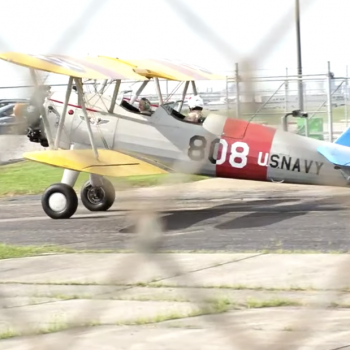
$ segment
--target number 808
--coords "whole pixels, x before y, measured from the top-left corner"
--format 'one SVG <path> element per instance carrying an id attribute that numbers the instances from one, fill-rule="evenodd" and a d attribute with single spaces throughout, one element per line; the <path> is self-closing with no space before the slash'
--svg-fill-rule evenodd
<path id="1" fill-rule="evenodd" d="M 228 161 L 232 167 L 238 168 L 242 168 L 246 166 L 248 161 L 249 148 L 248 144 L 238 141 L 231 144 Z M 223 164 L 226 160 L 229 146 L 227 141 L 224 139 L 219 139 L 217 138 L 211 142 L 209 151 L 208 160 L 213 164 Z M 205 156 L 205 152 L 207 144 L 207 140 L 202 136 L 196 135 L 191 138 L 189 143 L 188 156 L 191 160 L 198 161 L 203 160 Z M 216 144 L 221 144 L 222 146 L 221 154 L 219 159 L 214 159 L 214 152 Z M 239 152 L 237 151 L 239 148 L 243 149 Z M 241 162 L 237 162 L 238 159 Z"/>

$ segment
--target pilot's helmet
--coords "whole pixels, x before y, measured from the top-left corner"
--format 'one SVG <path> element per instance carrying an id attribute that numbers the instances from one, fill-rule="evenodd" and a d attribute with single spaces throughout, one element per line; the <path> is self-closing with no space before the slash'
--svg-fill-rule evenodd
<path id="1" fill-rule="evenodd" d="M 146 98 L 141 98 L 139 102 L 139 107 L 140 111 L 149 111 L 151 110 L 151 106 L 150 101 Z"/>
<path id="2" fill-rule="evenodd" d="M 204 106 L 204 103 L 202 99 L 199 95 L 194 95 L 196 96 L 191 96 L 188 101 L 188 106 L 191 110 L 193 109 L 197 109 L 202 110 Z"/>

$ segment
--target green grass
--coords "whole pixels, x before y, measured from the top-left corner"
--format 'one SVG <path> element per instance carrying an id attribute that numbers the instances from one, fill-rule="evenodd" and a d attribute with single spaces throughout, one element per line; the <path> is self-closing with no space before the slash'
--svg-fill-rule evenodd
<path id="1" fill-rule="evenodd" d="M 44 254 L 57 253 L 73 253 L 77 251 L 66 248 L 54 246 L 17 246 L 4 244 L 0 244 L 0 259 L 17 258 L 26 257 Z"/>
<path id="2" fill-rule="evenodd" d="M 83 250 L 79 249 L 72 249 L 61 246 L 50 245 L 36 246 L 24 245 L 26 246 L 21 246 L 4 244 L 0 243 L 0 259 L 16 258 L 27 257 L 46 254 L 73 254 L 71 253 L 80 254 L 124 254 L 137 253 L 137 251 L 124 249 L 87 249 Z M 159 253 L 175 254 L 180 253 L 184 253 L 181 251 L 162 251 Z M 139 286 L 143 286 L 145 284 L 140 282 Z M 76 284 L 73 281 L 72 284 Z M 134 285 L 137 286 L 137 284 Z"/>
<path id="3" fill-rule="evenodd" d="M 0 340 L 2 340 L 12 338 L 20 335 L 19 334 L 19 333 L 15 331 L 10 328 L 9 328 L 1 332 L 0 333 Z"/>
<path id="4" fill-rule="evenodd" d="M 47 254 L 73 254 L 71 253 L 80 254 L 86 254 L 90 253 L 103 254 L 123 254 L 136 253 L 131 250 L 103 250 L 105 249 L 97 250 L 80 250 L 72 249 L 61 246 L 50 245 L 36 246 L 24 245 L 26 246 L 20 246 L 4 244 L 0 244 L 0 259 L 18 258 L 34 256 L 42 255 Z"/>
<path id="5" fill-rule="evenodd" d="M 48 245 L 38 246 L 20 246 L 4 244 L 0 244 L 0 259 L 17 258 L 48 254 L 85 254 L 89 253 L 104 254 L 124 254 L 137 253 L 137 251 L 124 249 L 87 249 L 83 250 L 79 249 L 72 249 L 61 246 Z M 245 285 L 234 285 L 225 284 L 221 285 L 192 286 L 194 288 L 203 288 L 226 289 L 243 290 L 247 289 L 254 290 L 273 290 L 277 291 L 286 290 L 300 291 L 311 290 L 315 290 L 312 288 L 301 288 L 296 286 L 292 286 L 286 289 L 274 288 L 267 289 L 262 287 L 249 287 Z M 139 282 L 134 284 L 135 286 L 144 287 L 160 288 L 175 287 L 186 287 L 176 284 L 170 284 L 154 281 L 156 282 Z M 190 251 L 182 250 L 184 251 L 172 250 L 161 250 L 157 253 L 164 254 L 203 254 L 203 251 Z M 204 253 L 211 254 L 217 253 L 224 254 L 222 253 L 233 254 L 242 254 L 242 252 L 233 252 L 225 251 L 227 252 L 204 251 Z M 268 253 L 271 254 L 277 254 L 273 251 Z M 317 254 L 317 252 L 310 252 L 310 254 Z M 350 286 L 346 291 L 346 292 L 350 292 Z M 345 254 L 340 252 L 335 252 L 338 254 Z M 286 253 L 293 253 L 293 251 L 288 252 Z"/>
<path id="6" fill-rule="evenodd" d="M 54 183 L 60 182 L 62 177 L 63 171 L 61 168 L 45 165 L 39 163 L 26 161 L 0 167 L 0 197 L 5 196 L 29 194 L 40 194 L 49 186 Z M 166 178 L 167 174 L 160 174 L 162 175 L 134 176 L 121 179 L 132 187 L 137 187 L 154 186 L 160 184 Z M 84 182 L 88 180 L 89 174 L 85 173 L 80 173 L 79 177 L 76 183 L 75 188 L 79 191 Z M 196 181 L 204 179 L 206 177 L 193 175 L 188 177 L 188 181 Z M 113 178 L 108 178 L 115 186 L 118 190 L 118 182 L 120 185 L 120 179 L 112 177 Z"/>
<path id="7" fill-rule="evenodd" d="M 0 340 L 13 338 L 26 335 L 44 334 L 55 333 L 71 329 L 73 326 L 84 327 L 96 327 L 105 325 L 126 326 L 142 326 L 177 320 L 184 320 L 200 316 L 222 314 L 232 310 L 246 308 L 250 309 L 263 308 L 286 307 L 302 307 L 306 305 L 289 299 L 272 299 L 263 301 L 253 300 L 241 303 L 237 303 L 227 298 L 214 299 L 207 301 L 207 305 L 199 306 L 195 307 L 191 310 L 185 311 L 175 311 L 162 312 L 153 316 L 139 317 L 132 319 L 119 320 L 114 322 L 102 322 L 91 320 L 77 324 L 70 324 L 63 320 L 59 320 L 57 317 L 51 322 L 36 329 L 29 330 L 26 332 L 15 331 L 9 327 L 0 332 Z M 190 325 L 186 323 L 171 323 L 166 326 L 173 328 L 199 328 L 199 325 Z M 336 304 L 328 304 L 332 308 L 348 308 L 348 305 Z M 292 326 L 288 325 L 281 329 L 290 332 L 295 330 Z"/>

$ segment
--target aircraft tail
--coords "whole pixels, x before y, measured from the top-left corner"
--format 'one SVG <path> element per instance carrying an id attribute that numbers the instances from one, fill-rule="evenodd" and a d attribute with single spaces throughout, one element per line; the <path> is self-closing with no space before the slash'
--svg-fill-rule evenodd
<path id="1" fill-rule="evenodd" d="M 349 127 L 333 142 L 336 144 L 348 147 L 350 147 L 350 127 Z"/>
<path id="2" fill-rule="evenodd" d="M 350 169 L 350 127 L 348 127 L 338 138 L 333 144 L 328 144 L 322 145 L 317 147 L 317 151 L 321 154 L 330 162 L 337 166 Z"/>

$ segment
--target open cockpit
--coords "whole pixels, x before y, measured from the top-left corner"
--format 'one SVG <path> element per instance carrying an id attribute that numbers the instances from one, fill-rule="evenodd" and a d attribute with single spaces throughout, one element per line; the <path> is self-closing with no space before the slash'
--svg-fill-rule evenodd
<path id="1" fill-rule="evenodd" d="M 162 105 L 160 107 L 164 109 L 168 115 L 179 121 L 192 124 L 199 125 L 203 124 L 205 118 L 199 118 L 198 122 L 194 122 L 192 121 L 186 120 L 186 115 L 181 113 L 182 105 L 183 101 L 177 101 L 173 102 L 169 102 Z"/>
<path id="2" fill-rule="evenodd" d="M 156 117 L 164 113 L 157 113 L 161 110 L 165 111 L 164 116 L 169 115 L 175 120 L 187 123 L 197 124 L 202 124 L 205 119 L 197 109 L 190 117 L 187 113 L 182 113 L 182 110 L 190 82 L 192 85 L 193 95 L 197 97 L 197 89 L 194 81 L 186 81 L 182 94 L 182 100 L 170 101 L 168 100 L 175 92 L 171 93 L 167 96 L 163 96 L 160 87 L 160 83 L 158 77 L 154 77 L 146 81 L 142 81 L 140 86 L 134 94 L 128 98 L 119 92 L 120 82 L 116 84 L 113 92 L 113 96 L 111 96 L 110 105 L 108 112 L 113 114 L 116 105 L 117 106 L 129 113 L 151 117 L 155 116 Z M 154 83 L 157 96 L 157 103 L 152 104 L 147 98 L 143 97 L 141 99 L 141 95 L 150 81 Z M 130 92 L 132 91 L 128 90 L 126 91 Z M 117 100 L 117 95 L 119 95 Z"/>
<path id="3" fill-rule="evenodd" d="M 183 101 L 179 101 L 173 102 L 175 101 L 168 102 L 158 106 L 153 105 L 153 108 L 155 108 L 155 110 L 151 110 L 149 114 L 143 113 L 135 106 L 129 103 L 128 100 L 124 99 L 120 102 L 119 106 L 129 112 L 141 115 L 150 116 L 152 116 L 155 112 L 156 114 L 157 109 L 160 108 L 166 112 L 166 114 L 170 116 L 176 120 L 186 123 L 197 124 L 201 124 L 204 122 L 205 118 L 201 118 L 195 123 L 186 119 L 186 114 L 182 114 L 182 113 L 178 111 L 179 107 L 178 104 L 182 102 Z"/>

